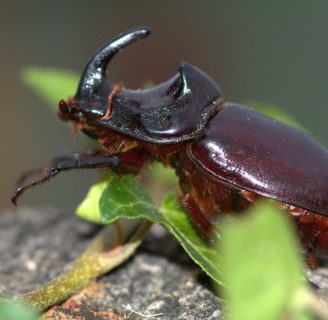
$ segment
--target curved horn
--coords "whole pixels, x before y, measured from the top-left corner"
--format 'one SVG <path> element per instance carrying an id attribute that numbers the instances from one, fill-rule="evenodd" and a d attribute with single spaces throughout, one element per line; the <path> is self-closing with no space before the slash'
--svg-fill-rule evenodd
<path id="1" fill-rule="evenodd" d="M 126 32 L 121 34 L 108 43 L 103 47 L 97 51 L 95 55 L 91 58 L 84 70 L 78 88 L 77 96 L 81 98 L 86 97 L 84 98 L 91 97 L 95 93 L 105 77 L 106 71 L 107 66 L 116 53 L 128 45 L 140 39 L 144 38 L 150 34 L 150 29 L 143 27 L 145 28 L 138 28 L 132 29 Z"/>

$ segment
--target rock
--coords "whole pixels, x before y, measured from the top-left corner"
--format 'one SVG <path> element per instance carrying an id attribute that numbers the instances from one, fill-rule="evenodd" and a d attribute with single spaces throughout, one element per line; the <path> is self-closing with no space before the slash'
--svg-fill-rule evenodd
<path id="1" fill-rule="evenodd" d="M 83 250 L 89 240 L 86 234 L 92 230 L 93 226 L 83 221 L 81 221 L 72 215 L 50 209 L 40 209 L 36 210 L 28 209 L 20 209 L 16 212 L 9 212 L 4 214 L 0 214 L 0 256 L 1 260 L 0 269 L 0 284 L 7 290 L 17 295 L 32 290 L 60 274 L 68 263 L 78 256 Z"/>
<path id="2" fill-rule="evenodd" d="M 211 284 L 208 280 L 200 284 L 195 280 L 201 273 L 198 267 L 194 265 L 172 237 L 159 227 L 155 227 L 135 256 L 122 266 L 100 279 L 66 302 L 63 306 L 52 308 L 44 317 L 50 319 L 144 319 L 143 315 L 149 316 L 153 315 L 155 319 L 181 319 L 196 320 L 217 319 L 221 317 L 222 304 L 216 296 L 207 287 Z M 9 212 L 0 216 L 0 281 L 3 292 L 9 292 L 16 295 L 29 291 L 54 278 L 63 271 L 72 260 L 80 254 L 95 233 L 97 228 L 93 225 L 78 219 L 74 215 L 49 209 L 20 209 L 15 213 Z"/>

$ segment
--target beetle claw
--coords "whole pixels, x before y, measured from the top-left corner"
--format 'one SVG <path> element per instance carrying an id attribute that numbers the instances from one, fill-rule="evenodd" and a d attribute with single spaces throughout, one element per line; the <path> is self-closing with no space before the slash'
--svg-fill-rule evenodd
<path id="1" fill-rule="evenodd" d="M 11 198 L 12 203 L 15 205 L 17 205 L 17 199 L 27 190 L 34 186 L 39 185 L 43 183 L 56 175 L 61 171 L 59 170 L 54 168 L 50 168 L 47 170 L 47 174 L 43 177 L 25 185 L 17 187 Z"/>
<path id="2" fill-rule="evenodd" d="M 43 166 L 42 168 L 38 168 L 33 170 L 28 171 L 20 176 L 18 180 L 16 181 L 16 185 L 21 185 L 25 183 L 29 178 L 35 175 L 40 174 L 38 175 L 45 173 L 45 169 Z"/>

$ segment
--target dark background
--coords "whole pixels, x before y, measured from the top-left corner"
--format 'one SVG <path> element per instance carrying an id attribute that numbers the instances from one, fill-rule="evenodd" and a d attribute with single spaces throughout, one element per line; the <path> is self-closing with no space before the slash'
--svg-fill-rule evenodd
<path id="1" fill-rule="evenodd" d="M 0 137 L 1 148 L 0 167 L 0 208 L 11 207 L 9 199 L 16 179 L 25 170 L 45 164 L 55 156 L 67 151 L 81 148 L 83 138 L 71 139 L 68 127 L 61 123 L 43 102 L 21 83 L 19 75 L 21 69 L 29 65 L 50 66 L 81 71 L 93 52 L 112 37 L 135 26 L 149 26 L 152 30 L 151 37 L 130 47 L 117 56 L 110 67 L 110 76 L 113 81 L 123 81 L 127 87 L 137 88 L 150 79 L 157 83 L 163 82 L 175 73 L 176 64 L 182 60 L 192 63 L 210 75 L 221 85 L 226 100 L 241 102 L 253 100 L 275 104 L 290 113 L 324 143 L 328 143 L 328 130 L 326 125 L 328 110 L 327 76 L 328 72 L 328 44 L 327 40 L 328 26 L 328 1 L 306 1 L 197 1 L 186 0 L 174 1 L 69 1 L 65 0 L 49 1 L 6 1 L 0 0 L 0 38 L 1 42 L 0 105 L 1 110 Z M 71 210 L 79 203 L 87 189 L 97 177 L 97 173 L 84 170 L 63 174 L 50 183 L 27 193 L 20 201 L 20 205 L 48 205 Z"/>

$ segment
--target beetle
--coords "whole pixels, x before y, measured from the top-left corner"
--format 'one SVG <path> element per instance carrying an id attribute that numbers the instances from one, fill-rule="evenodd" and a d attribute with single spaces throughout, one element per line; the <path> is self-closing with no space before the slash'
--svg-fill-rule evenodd
<path id="1" fill-rule="evenodd" d="M 75 96 L 59 102 L 58 114 L 62 120 L 73 122 L 74 129 L 79 129 L 99 142 L 99 147 L 58 157 L 47 166 L 37 170 L 42 176 L 26 182 L 36 171 L 29 172 L 22 177 L 12 199 L 14 205 L 19 196 L 30 187 L 41 184 L 63 171 L 80 168 L 109 168 L 123 174 L 127 170 L 136 174 L 151 162 L 156 160 L 174 168 L 179 179 L 183 203 L 193 224 L 200 233 L 208 237 L 215 228 L 214 222 L 220 213 L 240 211 L 255 203 L 260 198 L 272 198 L 293 217 L 305 249 L 312 254 L 324 254 L 328 248 L 328 150 L 304 132 L 265 116 L 243 105 L 224 101 L 220 87 L 206 73 L 187 63 L 180 63 L 177 74 L 169 80 L 155 87 L 145 90 L 132 90 L 124 88 L 122 84 L 112 85 L 106 78 L 107 66 L 116 53 L 131 43 L 148 36 L 151 31 L 147 28 L 136 28 L 118 36 L 95 53 L 86 66 L 80 80 Z"/>

